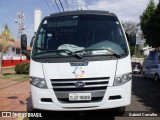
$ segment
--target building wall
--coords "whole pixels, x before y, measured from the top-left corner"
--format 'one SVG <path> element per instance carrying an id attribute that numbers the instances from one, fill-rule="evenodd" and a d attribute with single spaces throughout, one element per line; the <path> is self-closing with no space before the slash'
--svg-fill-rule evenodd
<path id="1" fill-rule="evenodd" d="M 7 67 L 16 66 L 16 64 L 24 62 L 28 62 L 29 64 L 30 60 L 2 60 L 2 67 Z"/>
<path id="2" fill-rule="evenodd" d="M 9 46 L 8 51 L 5 53 L 3 53 L 3 60 L 26 60 L 26 57 L 25 56 L 21 56 L 20 51 L 19 52 L 20 48 L 16 48 L 13 46 Z M 18 49 L 19 49 L 19 50 L 18 51 Z M 17 52 L 16 53 L 16 51 L 17 51 Z"/>
<path id="3" fill-rule="evenodd" d="M 13 46 L 9 46 L 8 51 L 5 53 L 3 53 L 2 67 L 7 67 L 16 66 L 16 64 L 24 62 L 31 62 L 28 60 L 26 60 L 26 56 L 23 56 L 19 53 L 21 52 L 16 49 L 19 49 L 20 51 L 20 48 L 17 48 Z"/>

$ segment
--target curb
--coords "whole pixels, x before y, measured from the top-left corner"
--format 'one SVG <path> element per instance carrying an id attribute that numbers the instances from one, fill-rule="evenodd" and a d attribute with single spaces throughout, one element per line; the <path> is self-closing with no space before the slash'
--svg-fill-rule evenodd
<path id="1" fill-rule="evenodd" d="M 24 117 L 20 117 L 15 120 L 30 120 L 26 118 L 28 117 L 22 118 Z"/>
<path id="2" fill-rule="evenodd" d="M 15 120 L 21 120 L 25 119 L 20 117 Z"/>
<path id="3" fill-rule="evenodd" d="M 14 68 L 16 66 L 11 66 L 7 67 L 2 67 L 2 69 L 9 68 Z"/>

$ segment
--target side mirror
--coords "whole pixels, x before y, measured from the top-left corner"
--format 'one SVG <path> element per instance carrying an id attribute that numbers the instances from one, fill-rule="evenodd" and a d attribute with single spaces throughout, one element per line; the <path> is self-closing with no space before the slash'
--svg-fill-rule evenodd
<path id="1" fill-rule="evenodd" d="M 35 37 L 32 37 L 30 44 L 30 47 L 34 46 L 33 45 L 33 43 L 35 39 Z"/>
<path id="2" fill-rule="evenodd" d="M 128 33 L 126 32 L 125 32 L 127 39 L 127 40 L 130 44 L 131 41 Z"/>
<path id="3" fill-rule="evenodd" d="M 126 32 L 125 32 L 128 42 L 131 46 L 135 46 L 136 44 L 136 34 L 135 33 L 131 33 L 129 34 Z"/>
<path id="4" fill-rule="evenodd" d="M 24 34 L 22 35 L 21 36 L 21 50 L 23 51 L 27 49 L 27 36 L 28 35 Z"/>
<path id="5" fill-rule="evenodd" d="M 30 51 L 27 51 L 27 36 L 28 35 L 25 34 L 21 35 L 21 48 L 22 54 L 23 54 L 28 58 L 26 59 L 30 59 Z"/>

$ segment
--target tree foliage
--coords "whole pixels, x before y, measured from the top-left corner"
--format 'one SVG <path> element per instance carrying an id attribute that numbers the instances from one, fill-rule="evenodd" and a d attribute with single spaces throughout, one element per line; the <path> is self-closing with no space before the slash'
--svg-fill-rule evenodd
<path id="1" fill-rule="evenodd" d="M 151 19 L 153 22 L 153 34 L 154 32 L 153 37 L 154 39 L 155 37 L 154 42 L 156 44 L 158 45 L 155 47 L 160 47 L 160 0 L 159 2 L 156 9 L 155 10 L 152 18 Z"/>
<path id="2" fill-rule="evenodd" d="M 6 39 L 6 38 L 3 34 L 0 39 L 0 52 L 2 53 L 7 52 L 8 48 L 8 39 Z"/>
<path id="3" fill-rule="evenodd" d="M 25 62 L 24 62 L 17 64 L 15 68 L 16 73 L 19 74 L 29 74 L 29 63 Z"/>
<path id="4" fill-rule="evenodd" d="M 3 53 L 6 52 L 7 52 L 8 48 L 8 41 L 11 36 L 11 33 L 7 24 L 6 23 L 3 27 L 4 30 L 3 31 L 1 36 L 0 37 L 0 75 L 2 75 L 2 65 Z"/>
<path id="5" fill-rule="evenodd" d="M 3 27 L 2 37 L 1 35 L 0 40 L 0 52 L 2 53 L 7 52 L 8 48 L 8 41 L 10 37 L 11 39 L 11 33 L 9 28 L 7 24 L 6 23 Z"/>
<path id="6" fill-rule="evenodd" d="M 160 45 L 160 0 L 157 6 L 155 5 L 154 0 L 150 0 L 148 5 L 146 9 L 145 9 L 143 13 L 140 17 L 140 23 L 142 31 L 146 40 L 147 44 L 153 47 L 159 47 Z"/>
<path id="7" fill-rule="evenodd" d="M 6 38 L 7 39 L 11 38 L 11 33 L 9 28 L 7 24 L 6 23 L 3 27 L 3 29 L 4 29 L 2 33 Z"/>

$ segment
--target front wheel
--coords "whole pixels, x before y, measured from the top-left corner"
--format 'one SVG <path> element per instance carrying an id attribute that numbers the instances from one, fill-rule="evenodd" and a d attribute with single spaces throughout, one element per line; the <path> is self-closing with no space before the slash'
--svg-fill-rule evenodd
<path id="1" fill-rule="evenodd" d="M 156 83 L 159 79 L 159 75 L 157 74 L 156 75 L 155 73 L 154 80 Z"/>
<path id="2" fill-rule="evenodd" d="M 126 107 L 124 105 L 123 107 L 115 108 L 115 111 L 116 115 L 121 116 L 125 114 Z"/>

